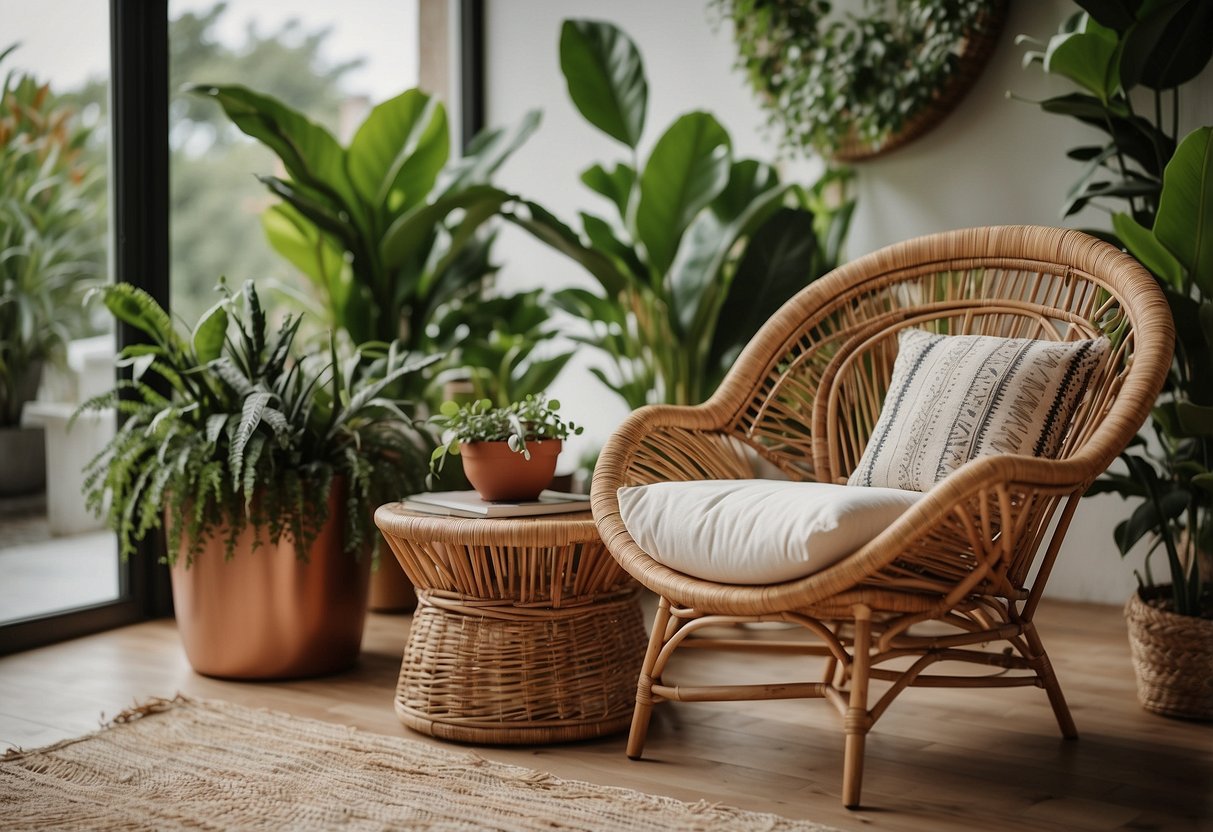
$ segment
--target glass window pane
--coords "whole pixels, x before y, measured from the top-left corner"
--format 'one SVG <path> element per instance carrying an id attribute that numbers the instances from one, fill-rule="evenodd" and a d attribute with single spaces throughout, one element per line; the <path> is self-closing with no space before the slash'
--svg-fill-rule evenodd
<path id="1" fill-rule="evenodd" d="M 113 411 L 85 414 L 69 427 L 69 419 L 79 403 L 113 385 L 114 340 L 108 316 L 82 303 L 89 285 L 106 279 L 110 245 L 107 214 L 109 46 L 107 4 L 81 0 L 47 0 L 37 4 L 13 4 L 6 9 L 3 48 L 16 45 L 0 62 L 0 78 L 8 77 L 0 114 L 0 348 L 0 624 L 117 599 L 122 586 L 115 538 L 85 505 L 81 492 L 84 466 L 114 433 Z"/>
<path id="2" fill-rule="evenodd" d="M 275 200 L 256 176 L 284 174 L 273 154 L 235 128 L 214 102 L 180 92 L 188 84 L 240 84 L 279 100 L 323 125 L 345 143 L 373 105 L 418 84 L 418 12 L 416 0 L 352 0 L 338 4 L 320 0 L 272 2 L 265 0 L 233 0 L 221 5 L 205 0 L 170 0 L 170 134 L 172 274 L 172 310 L 191 324 L 213 303 L 216 280 L 223 275 L 234 288 L 249 279 L 257 279 L 264 300 L 308 306 L 307 283 L 266 243 L 259 217 Z"/>

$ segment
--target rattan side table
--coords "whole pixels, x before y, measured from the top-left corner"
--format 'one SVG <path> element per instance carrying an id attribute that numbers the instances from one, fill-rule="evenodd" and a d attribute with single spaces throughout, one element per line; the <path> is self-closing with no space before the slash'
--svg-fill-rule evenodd
<path id="1" fill-rule="evenodd" d="M 379 507 L 374 519 L 418 593 L 418 603 L 404 655 L 395 700 L 395 712 L 407 727 L 442 739 L 491 744 L 531 744 L 579 740 L 624 730 L 630 723 L 639 671 L 648 639 L 638 601 L 639 587 L 607 553 L 589 512 L 507 519 L 467 519 L 419 514 L 394 503 Z"/>

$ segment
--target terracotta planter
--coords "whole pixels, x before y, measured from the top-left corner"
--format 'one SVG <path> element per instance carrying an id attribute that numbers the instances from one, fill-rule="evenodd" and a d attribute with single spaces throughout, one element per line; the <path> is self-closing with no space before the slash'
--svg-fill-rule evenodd
<path id="1" fill-rule="evenodd" d="M 355 662 L 360 651 L 367 602 L 371 560 L 369 553 L 357 559 L 343 551 L 341 488 L 335 485 L 329 497 L 329 519 L 308 551 L 306 559 L 300 559 L 293 541 L 285 538 L 273 544 L 263 539 L 256 546 L 251 526 L 239 534 L 233 559 L 224 561 L 226 531 L 220 528 L 205 544 L 205 548 L 187 569 L 185 565 L 185 543 L 170 573 L 178 627 L 188 659 L 195 670 L 203 675 L 239 679 L 281 679 L 319 675 L 343 670 Z"/>
<path id="2" fill-rule="evenodd" d="M 512 452 L 505 441 L 462 443 L 460 449 L 465 474 L 482 499 L 489 501 L 519 501 L 534 500 L 551 482 L 562 445 L 561 439 L 540 441 L 530 441 L 526 444 L 532 458 L 528 460 L 521 454 Z"/>
<path id="3" fill-rule="evenodd" d="M 386 613 L 407 613 L 415 609 L 417 604 L 415 589 L 391 551 L 386 549 L 381 553 L 378 568 L 373 571 L 370 581 L 369 607 L 372 611 Z"/>
<path id="4" fill-rule="evenodd" d="M 1127 602 L 1125 612 L 1133 663 L 1136 674 L 1139 701 L 1146 710 L 1166 716 L 1200 720 L 1213 720 L 1213 620 L 1175 614 L 1148 603 L 1137 592 Z"/>

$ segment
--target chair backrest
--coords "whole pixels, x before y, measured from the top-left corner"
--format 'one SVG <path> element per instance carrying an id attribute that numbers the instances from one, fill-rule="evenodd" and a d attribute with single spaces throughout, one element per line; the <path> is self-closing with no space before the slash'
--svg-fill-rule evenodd
<path id="1" fill-rule="evenodd" d="M 1080 494 L 1125 447 L 1146 419 L 1169 370 L 1175 330 L 1166 301 L 1151 275 L 1129 256 L 1110 245 L 1077 231 L 1035 227 L 992 227 L 949 232 L 894 245 L 857 260 L 820 279 L 795 296 L 756 334 L 713 401 L 733 409 L 728 431 L 794 478 L 842 482 L 858 463 L 880 412 L 896 355 L 898 333 L 909 326 L 946 334 L 979 334 L 1065 341 L 1107 335 L 1114 343 L 1111 358 L 1091 384 L 1070 425 L 1059 456 L 1078 464 L 1081 478 L 1050 494 L 1028 488 L 1008 499 L 1034 502 L 1015 538 L 1017 542 L 1006 577 L 1021 586 L 1059 499 Z"/>

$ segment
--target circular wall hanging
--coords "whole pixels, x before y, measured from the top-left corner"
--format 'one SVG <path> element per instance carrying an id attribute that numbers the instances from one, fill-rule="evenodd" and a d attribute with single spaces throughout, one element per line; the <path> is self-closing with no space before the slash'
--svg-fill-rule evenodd
<path id="1" fill-rule="evenodd" d="M 855 161 L 883 154 L 926 133 L 953 109 L 976 80 L 992 52 L 1006 14 L 1006 0 L 864 0 L 864 14 L 831 14 L 831 4 L 825 0 L 714 0 L 719 9 L 733 22 L 739 54 L 738 66 L 746 72 L 784 146 L 802 151 L 811 147 L 837 161 Z"/>

